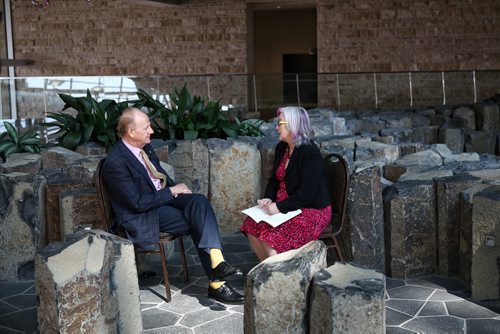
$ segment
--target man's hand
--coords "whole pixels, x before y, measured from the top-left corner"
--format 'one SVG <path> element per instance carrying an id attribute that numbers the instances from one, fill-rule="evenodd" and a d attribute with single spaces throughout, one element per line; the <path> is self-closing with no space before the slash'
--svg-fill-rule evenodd
<path id="1" fill-rule="evenodd" d="M 192 194 L 192 191 L 183 183 L 179 184 L 178 184 L 169 188 L 171 191 L 173 197 L 175 198 L 180 194 Z"/>

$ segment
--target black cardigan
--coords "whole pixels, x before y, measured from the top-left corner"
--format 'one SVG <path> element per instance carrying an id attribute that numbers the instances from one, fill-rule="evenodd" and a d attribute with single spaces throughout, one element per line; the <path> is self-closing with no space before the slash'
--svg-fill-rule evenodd
<path id="1" fill-rule="evenodd" d="M 292 153 L 290 160 L 285 173 L 285 179 L 286 189 L 289 197 L 283 201 L 277 202 L 277 208 L 283 213 L 303 208 L 315 208 L 320 209 L 330 205 L 330 198 L 327 187 L 326 182 L 323 159 L 317 146 L 312 142 L 295 147 Z M 276 178 L 276 171 L 279 164 L 289 145 L 284 142 L 279 142 L 276 147 L 272 173 L 267 185 L 264 197 L 276 201 L 276 197 L 279 186 L 279 182 Z"/>

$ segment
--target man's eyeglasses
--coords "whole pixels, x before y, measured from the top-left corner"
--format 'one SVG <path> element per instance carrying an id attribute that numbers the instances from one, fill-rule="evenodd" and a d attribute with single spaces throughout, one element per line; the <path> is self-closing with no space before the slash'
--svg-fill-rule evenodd
<path id="1" fill-rule="evenodd" d="M 288 122 L 286 121 L 278 121 L 277 124 L 277 126 L 279 126 L 283 124 L 288 124 Z"/>

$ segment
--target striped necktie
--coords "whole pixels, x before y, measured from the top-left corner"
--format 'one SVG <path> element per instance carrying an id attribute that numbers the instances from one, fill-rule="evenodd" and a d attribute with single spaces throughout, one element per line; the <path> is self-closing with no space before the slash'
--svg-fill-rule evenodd
<path id="1" fill-rule="evenodd" d="M 141 149 L 140 153 L 144 160 L 148 168 L 152 175 L 161 181 L 162 188 L 164 188 L 166 185 L 166 175 L 163 174 L 159 172 L 158 171 L 154 165 L 153 165 L 145 151 Z"/>

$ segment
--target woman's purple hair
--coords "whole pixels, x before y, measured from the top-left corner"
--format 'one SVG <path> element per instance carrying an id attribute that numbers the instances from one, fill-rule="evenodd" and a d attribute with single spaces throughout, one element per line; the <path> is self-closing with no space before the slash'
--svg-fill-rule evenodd
<path id="1" fill-rule="evenodd" d="M 287 122 L 286 126 L 288 127 L 292 134 L 294 144 L 297 146 L 307 143 L 312 139 L 313 133 L 312 129 L 311 129 L 309 117 L 307 111 L 303 107 L 289 106 L 287 107 L 278 108 L 277 115 L 283 114 L 285 119 Z"/>

